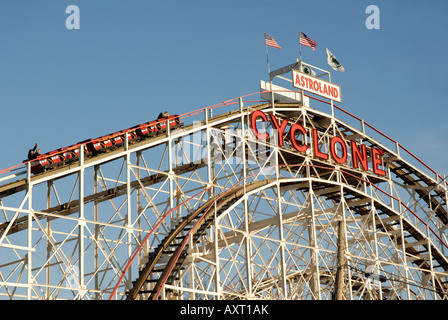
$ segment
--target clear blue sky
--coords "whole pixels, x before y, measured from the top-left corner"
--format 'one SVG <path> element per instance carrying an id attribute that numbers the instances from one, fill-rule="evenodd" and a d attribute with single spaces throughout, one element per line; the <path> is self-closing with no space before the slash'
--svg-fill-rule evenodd
<path id="1" fill-rule="evenodd" d="M 448 114 L 445 94 L 448 90 L 448 1 L 440 0 L 413 1 L 395 0 L 299 1 L 229 0 L 223 1 L 87 0 L 1 0 L 0 5 L 0 103 L 1 109 L 0 170 L 21 162 L 36 141 L 45 152 L 120 130 L 154 119 L 161 110 L 168 110 L 172 113 L 182 113 L 259 90 L 259 80 L 267 80 L 266 54 L 263 36 L 265 32 L 274 37 L 283 49 L 269 48 L 271 70 L 294 62 L 299 53 L 298 34 L 300 29 L 318 43 L 317 51 L 302 47 L 302 60 L 327 69 L 325 48 L 329 48 L 345 67 L 346 73 L 332 72 L 332 81 L 342 86 L 342 107 L 365 120 L 401 143 L 441 174 L 448 174 L 448 145 L 446 134 Z M 67 30 L 65 8 L 73 4 L 80 8 L 80 30 Z M 366 6 L 377 5 L 380 10 L 380 30 L 366 29 Z"/>

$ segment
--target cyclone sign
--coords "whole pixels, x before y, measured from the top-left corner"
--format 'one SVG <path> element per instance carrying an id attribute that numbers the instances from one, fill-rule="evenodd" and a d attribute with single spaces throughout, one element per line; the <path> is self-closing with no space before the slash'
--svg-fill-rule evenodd
<path id="1" fill-rule="evenodd" d="M 271 122 L 274 132 L 278 134 L 276 140 L 281 148 L 284 146 L 285 138 L 289 140 L 293 148 L 301 153 L 306 153 L 310 147 L 314 158 L 326 161 L 332 161 L 338 164 L 347 164 L 355 169 L 359 169 L 366 172 L 369 171 L 369 157 L 371 162 L 371 170 L 374 174 L 386 177 L 386 171 L 382 169 L 384 165 L 383 159 L 384 151 L 375 147 L 369 147 L 364 144 L 358 144 L 353 140 L 347 141 L 341 137 L 336 135 L 332 137 L 327 144 L 327 149 L 331 152 L 327 153 L 320 150 L 319 134 L 318 130 L 314 128 L 308 129 L 301 124 L 287 119 L 278 118 L 273 114 L 268 115 L 261 110 L 254 110 L 250 116 L 250 126 L 256 138 L 264 141 L 268 140 L 270 135 L 267 131 L 259 132 L 257 125 L 257 121 L 267 122 Z M 303 141 L 303 137 L 308 137 L 309 144 Z M 287 133 L 287 128 L 289 124 L 289 133 Z M 302 139 L 297 138 L 298 134 Z"/>
<path id="2" fill-rule="evenodd" d="M 308 92 L 339 102 L 341 102 L 341 91 L 340 86 L 331 83 L 305 73 L 303 73 L 293 69 L 292 74 L 293 86 Z"/>

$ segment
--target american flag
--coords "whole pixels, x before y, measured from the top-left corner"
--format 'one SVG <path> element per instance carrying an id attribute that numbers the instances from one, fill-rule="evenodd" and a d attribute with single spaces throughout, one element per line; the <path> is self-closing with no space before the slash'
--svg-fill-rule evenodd
<path id="1" fill-rule="evenodd" d="M 270 36 L 269 35 L 265 33 L 264 36 L 265 34 L 265 44 L 268 46 L 274 47 L 280 49 L 282 49 L 275 40 L 275 39 Z"/>
<path id="2" fill-rule="evenodd" d="M 311 47 L 314 52 L 317 45 L 317 43 L 310 38 L 305 35 L 304 33 L 300 32 L 300 44 L 306 46 Z"/>

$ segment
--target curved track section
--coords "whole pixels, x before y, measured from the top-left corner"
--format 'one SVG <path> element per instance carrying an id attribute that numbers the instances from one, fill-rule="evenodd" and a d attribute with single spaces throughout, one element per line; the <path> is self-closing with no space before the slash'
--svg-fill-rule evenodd
<path id="1" fill-rule="evenodd" d="M 367 123 L 336 106 L 311 97 L 312 107 L 299 102 L 270 102 L 251 100 L 249 95 L 180 116 L 185 127 L 130 141 L 115 149 L 89 156 L 84 154 L 84 145 L 79 145 L 79 159 L 33 175 L 30 166 L 0 171 L 0 202 L 0 297 L 4 299 L 367 299 L 447 299 L 448 267 L 447 202 L 448 190 L 446 181 L 402 146 Z"/>
<path id="2" fill-rule="evenodd" d="M 149 254 L 149 261 L 141 271 L 138 279 L 135 283 L 133 288 L 128 295 L 128 300 L 136 299 L 137 295 L 150 293 L 150 300 L 158 296 L 162 287 L 165 283 L 172 284 L 178 275 L 188 254 L 188 243 L 190 236 L 192 244 L 196 243 L 213 222 L 215 218 L 219 216 L 246 193 L 258 188 L 262 185 L 269 183 L 268 180 L 238 187 L 224 194 L 211 199 L 195 211 L 187 216 L 182 218 L 181 222 L 164 238 L 154 252 Z M 146 282 L 156 282 L 153 290 L 149 291 L 141 290 Z"/>
<path id="3" fill-rule="evenodd" d="M 351 218 L 341 220 L 333 219 L 333 224 L 342 222 L 350 224 L 357 221 L 362 221 L 362 227 L 379 234 L 387 234 L 396 246 L 395 250 L 403 249 L 404 256 L 410 256 L 413 264 L 429 271 L 434 262 L 445 271 L 432 280 L 435 291 L 441 299 L 447 299 L 446 271 L 448 271 L 448 260 L 442 253 L 421 230 L 415 228 L 413 222 L 386 204 L 352 187 L 347 186 L 340 188 L 337 183 L 319 179 L 285 179 L 269 179 L 244 186 L 240 186 L 223 195 L 211 199 L 197 210 L 182 219 L 181 223 L 176 226 L 154 251 L 149 254 L 149 261 L 140 272 L 139 277 L 128 294 L 127 299 L 157 299 L 164 285 L 173 285 L 182 278 L 182 270 L 186 270 L 186 259 L 195 251 L 190 246 L 197 245 L 198 241 L 221 215 L 225 215 L 235 205 L 242 201 L 246 194 L 263 192 L 266 188 L 275 188 L 293 190 L 310 194 L 319 194 L 318 198 L 324 198 L 335 203 L 336 211 L 346 210 L 351 213 Z M 368 263 L 358 256 L 359 262 L 363 267 L 351 267 L 347 264 L 350 275 L 350 282 L 346 274 L 345 289 L 350 291 L 350 297 L 367 298 L 400 299 L 398 292 L 388 287 L 383 288 L 380 294 L 377 287 L 373 296 L 370 288 L 373 280 L 366 275 L 365 268 Z M 251 290 L 254 298 L 279 298 L 278 290 L 283 280 L 290 283 L 289 288 L 300 282 L 302 286 L 314 279 L 313 270 L 310 268 L 260 280 Z M 336 282 L 338 266 L 323 272 L 317 272 L 319 286 L 326 288 L 327 284 Z M 282 220 L 285 225 L 309 219 L 300 213 L 285 215 Z M 222 299 L 234 299 L 249 298 L 247 291 L 223 293 Z M 244 237 L 240 236 L 235 239 L 227 238 L 227 245 L 240 241 Z M 167 294 L 171 297 L 179 296 L 177 290 L 169 289 Z M 258 222 L 249 223 L 249 229 L 256 230 Z M 314 219 L 319 220 L 322 214 L 316 211 Z M 363 235 L 363 237 L 358 237 L 357 241 L 367 241 Z M 434 260 L 428 259 L 428 252 L 432 253 Z M 265 227 L 275 222 L 270 221 L 263 223 Z M 239 232 L 243 233 L 243 230 L 234 230 L 232 236 Z M 326 292 L 334 297 L 334 291 Z M 423 244 L 424 250 L 416 249 Z M 415 215 L 408 207 L 409 214 Z M 415 294 L 409 289 L 409 295 Z M 267 261 L 273 257 L 266 256 Z M 340 171 L 340 175 L 348 174 Z M 388 279 L 385 275 L 380 279 Z M 285 293 L 288 297 L 292 293 Z M 340 232 L 333 229 L 334 233 Z"/>

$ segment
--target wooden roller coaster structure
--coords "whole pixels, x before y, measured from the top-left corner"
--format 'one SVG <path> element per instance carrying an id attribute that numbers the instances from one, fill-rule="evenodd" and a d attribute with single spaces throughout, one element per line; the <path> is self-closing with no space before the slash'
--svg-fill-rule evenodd
<path id="1" fill-rule="evenodd" d="M 0 295 L 6 298 L 55 299 L 253 299 L 448 299 L 447 182 L 402 146 L 362 120 L 331 103 L 331 112 L 327 113 L 299 102 L 270 102 L 247 99 L 249 95 L 180 116 L 184 119 L 199 115 L 200 121 L 147 138 L 125 143 L 115 149 L 89 157 L 84 156 L 84 145 L 79 146 L 79 161 L 69 163 L 32 175 L 31 164 L 22 166 L 22 177 L 13 169 L 0 172 L 0 181 L 14 180 L 0 185 L 0 210 L 4 213 L 0 222 Z M 250 127 L 250 114 L 257 110 L 316 130 L 322 149 L 336 135 L 349 142 L 354 141 L 383 150 L 385 177 L 294 150 L 291 136 L 284 134 L 284 147 L 272 140 L 256 141 Z M 56 189 L 60 181 L 71 185 L 64 201 Z M 335 117 L 336 111 L 361 126 L 359 130 Z M 264 121 L 264 130 L 275 129 L 272 123 Z M 316 97 L 308 97 L 325 106 L 330 105 Z M 93 184 L 86 178 L 89 171 L 93 172 Z M 187 146 L 191 147 L 189 156 L 185 156 Z M 309 143 L 302 135 L 301 144 Z"/>

